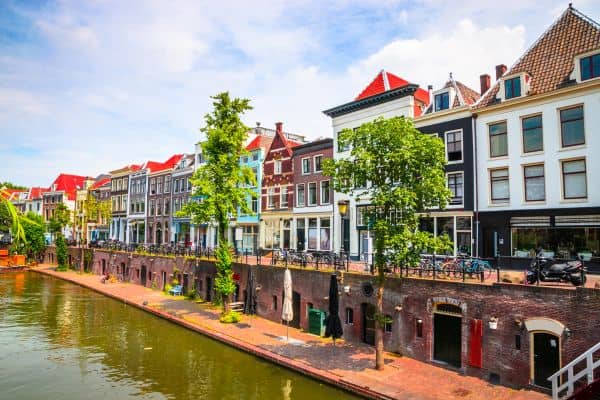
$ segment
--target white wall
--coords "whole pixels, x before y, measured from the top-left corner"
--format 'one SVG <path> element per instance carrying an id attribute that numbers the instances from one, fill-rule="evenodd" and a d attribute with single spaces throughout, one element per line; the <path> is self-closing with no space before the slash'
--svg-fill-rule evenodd
<path id="1" fill-rule="evenodd" d="M 524 209 L 589 207 L 600 206 L 600 92 L 589 91 L 550 97 L 540 101 L 502 109 L 495 112 L 485 112 L 479 115 L 476 121 L 477 147 L 477 168 L 479 211 L 492 211 Z M 576 157 L 585 157 L 587 174 L 587 200 L 562 200 L 562 174 L 560 161 Z M 585 145 L 561 149 L 559 109 L 583 104 L 584 112 Z M 523 165 L 544 162 L 546 200 L 539 202 L 525 202 Z M 543 137 L 543 151 L 529 154 L 523 153 L 522 146 L 522 138 L 521 117 L 542 113 Z M 509 168 L 510 202 L 499 205 L 491 205 L 489 169 L 507 167 Z M 489 143 L 488 124 L 505 120 L 507 123 L 508 156 L 491 159 L 489 155 Z"/>
<path id="2" fill-rule="evenodd" d="M 334 136 L 334 159 L 346 158 L 350 156 L 350 152 L 338 153 L 337 148 L 337 138 L 340 131 L 347 128 L 352 129 L 358 127 L 364 123 L 371 121 L 378 117 L 382 117 L 389 118 L 398 116 L 402 116 L 412 118 L 414 115 L 414 99 L 411 95 L 354 112 L 336 117 L 332 119 L 332 123 Z M 338 205 L 338 201 L 349 200 L 348 213 L 348 217 L 350 221 L 350 252 L 352 256 L 358 255 L 358 237 L 356 227 L 356 202 L 348 196 L 338 192 L 334 192 L 333 213 L 333 223 L 332 227 L 333 237 L 333 251 L 339 251 L 341 247 L 341 218 L 339 212 Z M 369 204 L 368 200 L 361 199 L 361 204 Z"/>

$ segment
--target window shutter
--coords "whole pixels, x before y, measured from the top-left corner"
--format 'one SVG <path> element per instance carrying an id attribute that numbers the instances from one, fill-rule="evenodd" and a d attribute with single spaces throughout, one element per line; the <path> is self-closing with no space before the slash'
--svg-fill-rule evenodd
<path id="1" fill-rule="evenodd" d="M 482 367 L 482 335 L 483 331 L 482 326 L 482 320 L 474 319 L 470 321 L 470 336 L 469 359 L 469 365 L 480 368 Z"/>

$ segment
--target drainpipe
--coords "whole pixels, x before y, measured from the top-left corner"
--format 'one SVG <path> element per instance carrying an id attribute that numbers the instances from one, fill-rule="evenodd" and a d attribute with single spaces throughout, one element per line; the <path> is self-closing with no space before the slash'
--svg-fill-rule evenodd
<path id="1" fill-rule="evenodd" d="M 477 162 L 477 143 L 476 124 L 477 114 L 472 114 L 472 124 L 473 146 L 473 164 L 474 186 L 474 202 L 475 236 L 475 257 L 479 257 L 479 237 L 480 225 L 479 221 L 478 192 L 478 185 Z"/>

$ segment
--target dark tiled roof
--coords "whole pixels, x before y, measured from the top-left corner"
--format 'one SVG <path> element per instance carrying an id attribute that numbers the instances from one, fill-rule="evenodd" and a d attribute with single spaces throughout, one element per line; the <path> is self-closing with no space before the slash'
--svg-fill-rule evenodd
<path id="1" fill-rule="evenodd" d="M 460 82 L 455 80 L 451 78 L 445 84 L 442 89 L 451 88 L 451 87 L 455 89 L 456 93 L 452 102 L 452 108 L 458 107 L 466 105 L 471 105 L 475 104 L 480 97 L 479 93 Z M 430 104 L 426 110 L 424 114 L 431 114 L 433 111 L 433 104 Z"/>
<path id="2" fill-rule="evenodd" d="M 600 26 L 589 18 L 570 6 L 555 22 L 525 53 L 506 74 L 509 75 L 523 72 L 527 72 L 531 78 L 529 95 L 536 95 L 550 92 L 556 90 L 569 83 L 575 56 L 600 48 Z M 482 100 L 475 107 L 482 108 L 496 103 L 496 98 L 499 88 L 499 81 L 487 92 Z"/>

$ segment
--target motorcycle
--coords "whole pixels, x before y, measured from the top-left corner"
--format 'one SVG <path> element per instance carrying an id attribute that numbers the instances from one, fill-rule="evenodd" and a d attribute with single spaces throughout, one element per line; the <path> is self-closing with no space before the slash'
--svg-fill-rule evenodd
<path id="1" fill-rule="evenodd" d="M 573 284 L 575 286 L 581 286 L 585 284 L 586 280 L 585 274 L 586 270 L 582 259 L 561 263 L 557 263 L 554 259 L 542 257 L 542 252 L 539 252 L 536 258 L 533 260 L 527 273 L 527 284 L 535 284 L 539 280 L 543 282 L 565 282 Z"/>

